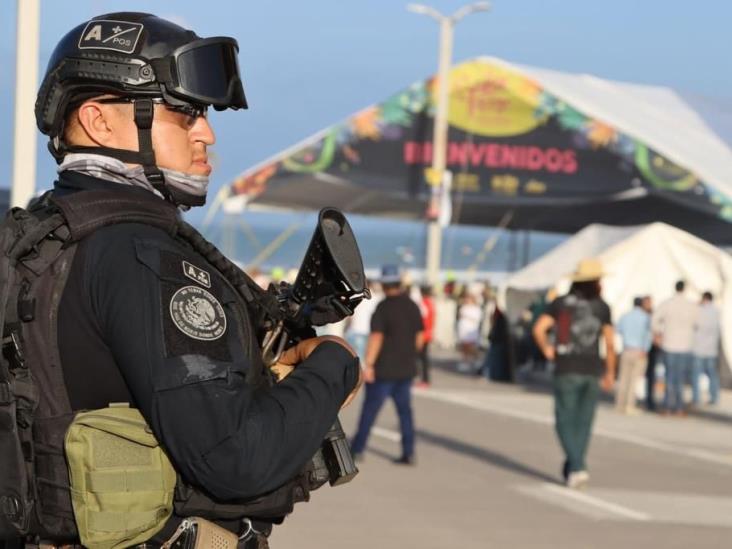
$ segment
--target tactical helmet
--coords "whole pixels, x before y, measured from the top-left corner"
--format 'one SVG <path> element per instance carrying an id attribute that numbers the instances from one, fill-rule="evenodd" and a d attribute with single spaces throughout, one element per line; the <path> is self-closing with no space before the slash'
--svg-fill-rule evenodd
<path id="1" fill-rule="evenodd" d="M 234 38 L 222 37 L 202 39 L 193 32 L 168 21 L 146 13 L 122 12 L 98 16 L 74 28 L 59 43 L 52 54 L 38 95 L 35 109 L 37 124 L 41 132 L 52 137 L 60 135 L 64 118 L 71 103 L 87 92 L 116 93 L 132 96 L 161 96 L 173 105 L 182 102 L 213 106 L 216 110 L 247 108 L 237 62 L 238 44 Z"/>
<path id="2" fill-rule="evenodd" d="M 99 16 L 77 26 L 61 39 L 51 56 L 35 105 L 36 122 L 40 131 L 52 138 L 48 148 L 59 163 L 67 152 L 96 152 L 117 158 L 125 162 L 142 164 L 150 182 L 166 196 L 162 173 L 156 168 L 150 133 L 153 113 L 153 99 L 161 98 L 170 105 L 203 107 L 212 106 L 217 110 L 247 108 L 237 60 L 238 45 L 235 39 L 228 37 L 201 38 L 191 31 L 151 14 L 134 12 L 119 12 Z M 134 103 L 140 151 L 129 151 L 100 147 L 90 148 L 65 145 L 62 138 L 66 114 L 86 100 L 105 93 L 123 96 Z"/>

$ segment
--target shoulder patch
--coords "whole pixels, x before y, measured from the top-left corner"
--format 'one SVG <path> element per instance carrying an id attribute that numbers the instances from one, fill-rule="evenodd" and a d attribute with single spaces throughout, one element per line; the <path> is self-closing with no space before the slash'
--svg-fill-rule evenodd
<path id="1" fill-rule="evenodd" d="M 207 288 L 211 288 L 211 278 L 208 272 L 193 265 L 187 261 L 184 260 L 182 263 L 184 275 L 194 281 L 206 287 Z"/>
<path id="2" fill-rule="evenodd" d="M 227 325 L 226 317 L 223 307 L 211 293 L 197 286 L 185 286 L 174 293 L 171 299 L 169 308 L 171 318 L 175 326 L 186 335 L 196 340 L 207 341 L 217 340 L 224 335 Z"/>
<path id="3" fill-rule="evenodd" d="M 92 20 L 86 25 L 79 38 L 78 49 L 103 49 L 122 52 L 128 54 L 133 53 L 136 47 L 144 26 L 140 23 L 109 20 Z"/>

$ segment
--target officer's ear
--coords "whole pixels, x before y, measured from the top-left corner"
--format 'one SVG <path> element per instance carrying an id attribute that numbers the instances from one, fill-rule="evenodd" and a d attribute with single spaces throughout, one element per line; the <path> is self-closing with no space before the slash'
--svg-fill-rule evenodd
<path id="1" fill-rule="evenodd" d="M 69 131 L 72 133 L 72 141 L 78 144 L 103 146 L 112 147 L 119 146 L 120 138 L 120 133 L 124 131 L 129 123 L 121 109 L 129 108 L 130 105 L 103 104 L 93 100 L 88 100 L 81 104 L 71 116 Z"/>

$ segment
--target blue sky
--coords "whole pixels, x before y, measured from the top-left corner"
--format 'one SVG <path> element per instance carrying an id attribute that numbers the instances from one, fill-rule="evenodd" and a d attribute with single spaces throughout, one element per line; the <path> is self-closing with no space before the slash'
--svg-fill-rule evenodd
<path id="1" fill-rule="evenodd" d="M 406 12 L 406 2 L 394 0 L 350 0 L 208 1 L 75 0 L 71 2 L 41 1 L 41 65 L 44 69 L 55 42 L 69 29 L 92 16 L 113 11 L 128 10 L 150 11 L 191 27 L 201 36 L 232 35 L 240 42 L 240 61 L 251 110 L 212 114 L 218 139 L 212 189 L 217 189 L 245 169 L 359 109 L 383 99 L 407 85 L 435 72 L 437 52 L 437 25 L 432 19 Z M 579 0 L 494 0 L 492 12 L 473 14 L 461 22 L 456 29 L 454 61 L 490 54 L 515 62 L 567 71 L 592 73 L 605 78 L 670 86 L 688 92 L 731 100 L 732 96 L 732 67 L 729 60 L 732 43 L 728 29 L 732 16 L 732 3 L 715 0 L 617 0 L 610 2 Z M 8 186 L 11 178 L 16 3 L 10 0 L 0 3 L 0 81 L 0 186 Z M 45 151 L 45 140 L 39 136 L 38 169 L 39 186 L 47 186 L 54 178 L 54 164 Z M 448 14 L 461 6 L 464 1 L 436 0 L 425 2 Z"/>

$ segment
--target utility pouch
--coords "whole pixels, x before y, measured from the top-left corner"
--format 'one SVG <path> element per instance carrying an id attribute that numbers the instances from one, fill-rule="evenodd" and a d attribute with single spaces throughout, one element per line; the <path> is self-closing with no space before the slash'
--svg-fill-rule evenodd
<path id="1" fill-rule="evenodd" d="M 28 528 L 33 504 L 32 493 L 28 471 L 28 463 L 32 459 L 30 455 L 31 447 L 22 437 L 18 423 L 20 410 L 16 390 L 16 380 L 12 378 L 6 380 L 3 375 L 0 379 L 0 461 L 2 468 L 0 475 L 0 539 L 4 539 L 24 535 Z M 29 418 L 23 418 L 26 422 Z"/>
<path id="2" fill-rule="evenodd" d="M 171 538 L 162 545 L 162 549 L 237 549 L 239 538 L 236 534 L 200 517 L 191 517 L 184 520 Z"/>
<path id="3" fill-rule="evenodd" d="M 172 512 L 176 475 L 173 467 L 138 410 L 122 405 L 112 405 L 108 408 L 78 413 L 65 435 L 65 450 L 68 461 L 72 504 L 81 542 L 90 549 L 109 549 L 127 547 L 144 542 L 161 530 Z"/>

